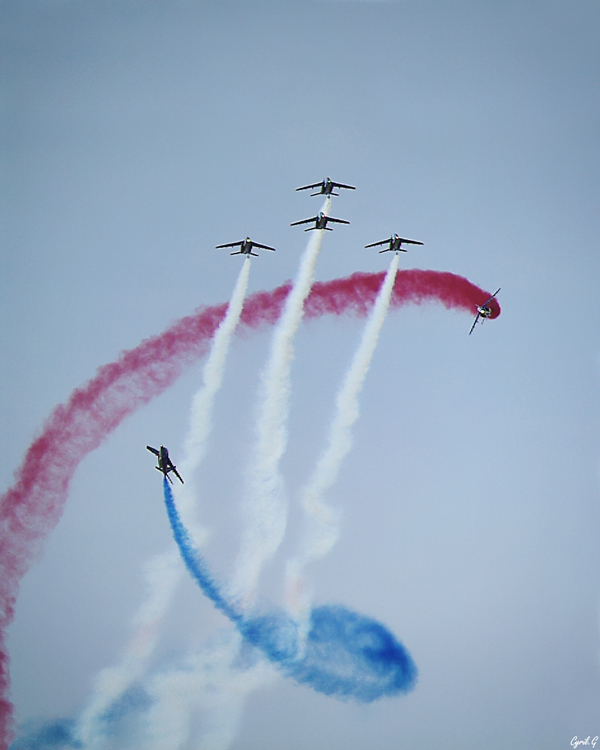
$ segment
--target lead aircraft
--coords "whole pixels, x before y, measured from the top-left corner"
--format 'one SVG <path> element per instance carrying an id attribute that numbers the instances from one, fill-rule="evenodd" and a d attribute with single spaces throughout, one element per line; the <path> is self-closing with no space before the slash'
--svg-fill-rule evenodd
<path id="1" fill-rule="evenodd" d="M 481 324 L 486 319 L 490 317 L 492 313 L 492 309 L 489 305 L 492 299 L 494 299 L 501 289 L 500 287 L 488 300 L 481 305 L 475 305 L 477 310 L 477 314 L 468 335 L 472 333 L 477 323 L 481 319 Z"/>
<path id="2" fill-rule="evenodd" d="M 402 247 L 402 244 L 406 244 L 423 245 L 423 242 L 408 239 L 400 237 L 398 234 L 393 234 L 389 239 L 369 244 L 364 247 L 367 248 L 374 247 L 387 244 L 389 246 L 379 251 L 381 253 L 390 251 L 395 252 L 407 252 L 406 248 Z"/>
<path id="3" fill-rule="evenodd" d="M 170 472 L 173 472 L 183 485 L 184 481 L 177 471 L 176 467 L 172 462 L 169 456 L 168 449 L 164 446 L 160 446 L 160 451 L 150 446 L 146 446 L 149 451 L 157 456 L 157 465 L 155 468 L 163 473 L 164 477 L 172 484 L 172 479 L 168 476 Z"/>
<path id="4" fill-rule="evenodd" d="M 333 192 L 335 187 L 344 189 L 355 190 L 356 187 L 334 182 L 328 177 L 321 181 L 321 182 L 297 188 L 296 191 L 299 191 L 308 189 L 319 188 L 317 192 L 310 195 L 314 196 L 322 194 L 328 196 L 330 195 L 339 196 L 339 193 Z"/>
<path id="5" fill-rule="evenodd" d="M 317 216 L 291 223 L 290 226 L 292 226 L 315 222 L 315 226 L 307 228 L 303 231 L 309 231 L 317 229 L 332 231 L 331 227 L 327 227 L 327 223 L 331 222 L 343 224 L 350 224 L 349 221 L 339 219 L 331 217 L 321 212 Z"/>
<path id="6" fill-rule="evenodd" d="M 252 248 L 255 247 L 272 251 L 276 250 L 270 246 L 266 246 L 251 240 L 249 236 L 244 240 L 237 242 L 224 244 L 222 245 L 216 246 L 216 249 L 235 247 L 239 246 L 240 250 L 230 253 L 230 255 L 241 254 L 251 255 L 257 257 L 259 257 L 257 253 L 252 252 Z"/>

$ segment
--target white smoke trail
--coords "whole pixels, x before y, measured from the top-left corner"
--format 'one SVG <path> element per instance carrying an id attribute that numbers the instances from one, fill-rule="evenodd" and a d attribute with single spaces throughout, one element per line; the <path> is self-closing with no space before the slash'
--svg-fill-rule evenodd
<path id="1" fill-rule="evenodd" d="M 398 267 L 398 255 L 395 253 L 366 325 L 359 345 L 336 398 L 336 410 L 330 428 L 327 446 L 318 461 L 314 471 L 302 493 L 301 503 L 308 517 L 309 527 L 299 556 L 288 561 L 286 568 L 286 600 L 293 615 L 306 626 L 310 609 L 310 596 L 302 577 L 303 568 L 311 561 L 327 554 L 337 541 L 339 534 L 339 514 L 324 501 L 324 495 L 336 481 L 341 463 L 352 447 L 352 428 L 359 415 L 358 399 L 375 350 L 379 335 L 388 310 Z"/>
<path id="2" fill-rule="evenodd" d="M 144 576 L 149 594 L 131 623 L 134 631 L 120 664 L 102 670 L 96 678 L 93 697 L 78 721 L 78 736 L 86 748 L 94 750 L 103 746 L 106 740 L 102 718 L 112 705 L 133 682 L 142 676 L 159 640 L 159 627 L 169 607 L 184 570 L 177 549 L 154 556 L 144 566 Z M 186 484 L 176 489 L 179 511 L 196 545 L 200 548 L 206 541 L 207 531 L 200 526 L 195 517 L 195 494 L 193 490 L 193 473 L 203 459 L 212 425 L 212 414 L 215 397 L 222 383 L 226 358 L 230 343 L 241 314 L 249 278 L 250 258 L 246 257 L 236 283 L 227 311 L 212 340 L 211 349 L 204 366 L 202 384 L 192 401 L 189 430 L 184 445 L 184 455 L 179 465 L 180 472 L 187 480 Z"/>
<path id="3" fill-rule="evenodd" d="M 193 514 L 196 507 L 193 474 L 205 456 L 207 443 L 212 427 L 212 416 L 215 397 L 222 384 L 227 355 L 233 334 L 239 322 L 247 289 L 250 267 L 250 257 L 246 256 L 225 315 L 213 337 L 210 352 L 204 366 L 202 384 L 192 401 L 189 430 L 184 443 L 184 454 L 179 466 L 180 472 L 186 479 L 186 484 L 174 485 L 174 494 L 181 519 L 188 530 L 196 546 L 200 547 L 206 542 L 206 532 L 198 526 Z"/>
<path id="4" fill-rule="evenodd" d="M 202 735 L 193 745 L 200 750 L 226 750 L 237 737 L 245 696 L 257 689 L 273 683 L 281 677 L 271 664 L 260 658 L 251 665 L 241 665 L 239 656 L 242 638 L 234 628 L 223 632 L 218 640 L 189 658 L 181 668 L 157 675 L 150 686 L 149 693 L 156 702 L 147 714 L 142 746 L 144 750 L 177 750 L 183 747 L 190 747 L 190 741 L 192 718 L 202 711 Z"/>
<path id="5" fill-rule="evenodd" d="M 86 749 L 93 750 L 103 747 L 106 741 L 103 718 L 112 705 L 142 674 L 157 644 L 159 638 L 158 627 L 169 607 L 175 587 L 182 574 L 183 570 L 178 554 L 174 551 L 155 556 L 144 564 L 144 577 L 148 592 L 147 596 L 133 620 L 132 625 L 135 631 L 128 644 L 121 662 L 117 665 L 103 669 L 96 677 L 93 697 L 79 718 L 77 734 Z"/>
<path id="6" fill-rule="evenodd" d="M 305 301 L 311 289 L 316 262 L 321 246 L 324 230 L 314 230 L 302 257 L 297 275 L 273 334 L 269 359 L 261 377 L 255 444 L 249 469 L 247 501 L 244 510 L 246 520 L 240 551 L 230 585 L 230 596 L 244 606 L 251 602 L 263 566 L 274 554 L 282 541 L 287 521 L 287 510 L 282 477 L 279 472 L 279 463 L 287 444 L 287 421 L 289 409 L 290 371 L 294 354 L 293 339 L 302 319 Z M 331 198 L 327 197 L 321 210 L 325 215 L 329 213 Z"/>

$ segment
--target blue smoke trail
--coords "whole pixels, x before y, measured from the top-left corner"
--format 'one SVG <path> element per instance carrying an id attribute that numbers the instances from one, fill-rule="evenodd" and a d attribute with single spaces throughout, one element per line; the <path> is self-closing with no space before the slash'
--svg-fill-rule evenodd
<path id="1" fill-rule="evenodd" d="M 12 743 L 9 750 L 82 750 L 89 746 L 78 737 L 76 719 L 59 719 L 49 722 L 30 721 L 21 728 L 21 736 Z M 134 684 L 110 705 L 109 709 L 99 717 L 107 737 L 116 738 L 126 730 L 125 724 L 127 720 L 147 711 L 154 701 L 141 685 Z"/>
<path id="2" fill-rule="evenodd" d="M 75 720 L 64 719 L 41 725 L 36 726 L 33 722 L 26 727 L 26 734 L 13 742 L 10 746 L 10 750 L 65 750 L 68 748 L 84 748 L 83 744 L 76 739 L 74 734 L 75 726 Z"/>
<path id="3" fill-rule="evenodd" d="M 322 693 L 343 699 L 352 698 L 360 702 L 370 702 L 385 696 L 391 696 L 410 691 L 416 683 L 417 669 L 408 652 L 389 630 L 377 621 L 343 607 L 327 605 L 313 608 L 311 612 L 309 632 L 300 657 L 300 644 L 297 623 L 285 613 L 276 611 L 261 616 L 246 618 L 222 595 L 205 562 L 193 545 L 190 536 L 180 520 L 169 484 L 165 477 L 163 481 L 165 503 L 173 534 L 187 569 L 205 594 L 236 626 L 246 641 L 256 647 L 287 676 Z"/>
<path id="4" fill-rule="evenodd" d="M 163 482 L 165 503 L 174 538 L 177 544 L 186 567 L 208 598 L 212 601 L 214 605 L 236 624 L 242 620 L 242 616 L 221 594 L 216 584 L 209 573 L 207 565 L 192 543 L 190 536 L 179 517 L 169 483 L 165 475 Z"/>

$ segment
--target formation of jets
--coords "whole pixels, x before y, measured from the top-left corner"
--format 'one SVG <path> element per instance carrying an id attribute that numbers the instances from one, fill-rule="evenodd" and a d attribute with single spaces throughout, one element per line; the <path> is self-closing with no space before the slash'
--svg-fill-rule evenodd
<path id="1" fill-rule="evenodd" d="M 157 464 L 156 469 L 163 473 L 164 477 L 172 484 L 172 480 L 169 476 L 170 472 L 174 473 L 183 485 L 184 481 L 177 471 L 176 467 L 171 460 L 167 449 L 164 445 L 158 450 L 150 446 L 146 446 L 150 452 L 157 456 Z"/>
<path id="2" fill-rule="evenodd" d="M 387 239 L 365 245 L 365 248 L 383 247 L 378 253 L 393 252 L 409 252 L 405 245 L 416 245 L 423 246 L 423 242 L 402 237 L 395 232 Z M 310 195 L 340 196 L 335 190 L 339 189 L 356 190 L 354 186 L 336 182 L 327 177 L 319 182 L 296 188 L 296 192 L 312 189 L 318 190 Z M 315 230 L 332 231 L 327 223 L 350 224 L 349 221 L 332 217 L 320 211 L 316 216 L 290 223 L 290 227 L 307 224 L 314 224 L 303 231 L 311 231 Z M 240 248 L 230 253 L 230 255 L 244 255 L 258 257 L 257 253 L 253 252 L 253 248 L 271 251 L 275 251 L 275 248 L 256 242 L 247 237 L 240 241 L 216 246 L 216 249 L 229 248 Z M 476 305 L 477 314 L 469 333 L 470 336 L 479 321 L 483 322 L 487 318 L 491 317 L 492 309 L 489 304 L 496 296 L 500 290 L 499 288 L 483 305 Z"/>
<path id="3" fill-rule="evenodd" d="M 395 233 L 386 239 L 365 245 L 365 248 L 370 248 L 384 246 L 380 253 L 389 252 L 407 252 L 407 248 L 402 245 L 416 245 L 423 246 L 423 242 L 404 238 Z M 172 485 L 173 481 L 169 475 L 173 473 L 183 484 L 183 480 L 171 460 L 167 448 L 161 445 L 159 450 L 147 445 L 147 449 L 157 457 L 157 468 Z M 275 248 L 258 243 L 248 237 L 240 241 L 216 246 L 216 249 L 231 248 L 240 248 L 229 255 L 250 255 L 258 257 L 258 253 L 252 252 L 253 248 L 275 251 Z M 328 177 L 320 182 L 300 187 L 295 190 L 300 191 L 318 188 L 317 192 L 310 195 L 338 196 L 334 189 L 342 189 L 355 190 L 354 186 L 334 182 Z M 314 226 L 309 227 L 304 231 L 319 230 L 333 231 L 327 225 L 328 223 L 349 224 L 350 222 L 342 219 L 338 219 L 319 212 L 316 216 L 291 223 L 290 226 L 309 224 L 314 222 Z M 475 305 L 477 314 L 469 332 L 469 336 L 473 332 L 478 322 L 482 323 L 493 314 L 490 304 L 500 291 L 500 287 L 494 294 L 481 305 Z"/>
<path id="4" fill-rule="evenodd" d="M 477 310 L 477 314 L 468 335 L 472 333 L 477 323 L 481 318 L 481 324 L 486 319 L 490 317 L 492 313 L 492 309 L 489 305 L 492 299 L 494 299 L 499 292 L 501 288 L 499 288 L 492 296 L 481 305 L 475 305 Z"/>

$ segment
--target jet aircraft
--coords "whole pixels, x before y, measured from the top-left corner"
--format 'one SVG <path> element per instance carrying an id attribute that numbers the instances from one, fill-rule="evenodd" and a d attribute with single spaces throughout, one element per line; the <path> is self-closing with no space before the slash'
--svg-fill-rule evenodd
<path id="1" fill-rule="evenodd" d="M 381 253 L 390 251 L 397 252 L 401 251 L 403 252 L 407 252 L 406 248 L 402 247 L 402 243 L 408 244 L 421 245 L 425 244 L 421 242 L 400 237 L 398 234 L 393 234 L 390 238 L 382 241 L 369 244 L 364 247 L 367 248 L 374 247 L 387 244 L 389 246 L 379 251 Z"/>
<path id="2" fill-rule="evenodd" d="M 317 216 L 304 220 L 291 223 L 290 226 L 292 226 L 315 222 L 315 226 L 307 228 L 303 231 L 308 231 L 318 229 L 332 231 L 331 227 L 327 227 L 327 222 L 332 222 L 344 224 L 350 224 L 349 221 L 334 218 L 326 215 L 321 211 Z"/>
<path id="3" fill-rule="evenodd" d="M 476 317 L 469 332 L 470 336 L 476 325 L 481 317 L 481 324 L 486 319 L 490 317 L 492 313 L 492 309 L 489 305 L 492 299 L 494 299 L 501 289 L 500 287 L 488 300 L 481 305 L 476 305 L 477 313 Z"/>
<path id="4" fill-rule="evenodd" d="M 172 484 L 172 479 L 168 475 L 172 471 L 182 484 L 184 481 L 177 471 L 176 467 L 171 460 L 167 448 L 163 446 L 158 450 L 150 446 L 146 446 L 149 451 L 156 455 L 158 464 L 155 468 L 163 473 L 166 479 Z"/>
<path id="5" fill-rule="evenodd" d="M 327 196 L 332 195 L 339 196 L 339 193 L 333 192 L 335 188 L 351 189 L 352 190 L 356 189 L 355 187 L 339 183 L 334 182 L 328 177 L 321 182 L 297 188 L 296 191 L 306 190 L 307 189 L 320 188 L 317 192 L 310 195 L 313 196 L 323 194 Z"/>
<path id="6" fill-rule="evenodd" d="M 275 249 L 253 241 L 247 236 L 246 239 L 238 242 L 224 244 L 222 245 L 216 246 L 216 249 L 235 247 L 239 246 L 240 248 L 238 251 L 232 252 L 229 255 L 242 254 L 250 255 L 258 257 L 257 253 L 252 252 L 252 248 L 255 247 L 271 251 L 275 251 Z"/>

